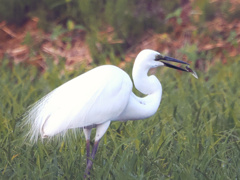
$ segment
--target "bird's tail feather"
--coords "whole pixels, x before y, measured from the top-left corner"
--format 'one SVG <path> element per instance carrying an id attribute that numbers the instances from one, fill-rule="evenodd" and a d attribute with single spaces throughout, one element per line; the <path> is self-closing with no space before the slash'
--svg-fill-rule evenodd
<path id="1" fill-rule="evenodd" d="M 49 103 L 49 99 L 51 99 L 51 97 L 52 93 L 50 93 L 45 96 L 30 106 L 29 106 L 27 110 L 24 114 L 23 117 L 23 122 L 21 126 L 27 127 L 28 129 L 27 133 L 25 135 L 25 140 L 35 143 L 41 138 L 42 142 L 45 137 L 44 135 L 43 128 L 45 121 L 50 117 L 49 112 L 49 107 L 46 105 Z M 76 139 L 76 137 L 79 137 L 79 132 L 81 132 L 81 128 L 77 128 L 69 130 L 67 134 L 66 131 L 64 131 L 54 136 L 54 139 L 59 139 L 65 138 L 72 137 Z M 47 137 L 48 141 L 49 140 L 53 139 L 53 137 Z"/>

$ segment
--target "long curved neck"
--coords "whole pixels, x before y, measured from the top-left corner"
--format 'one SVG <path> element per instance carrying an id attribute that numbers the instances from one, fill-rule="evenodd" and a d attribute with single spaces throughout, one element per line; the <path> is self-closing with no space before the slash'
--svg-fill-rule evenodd
<path id="1" fill-rule="evenodd" d="M 146 95 L 150 95 L 156 93 L 162 93 L 162 88 L 160 83 L 158 79 L 154 75 L 148 76 L 148 74 L 149 68 L 148 68 L 145 66 L 141 66 L 134 64 L 133 70 L 132 73 L 133 81 L 135 86 L 137 90 Z"/>
<path id="2" fill-rule="evenodd" d="M 148 76 L 148 73 L 147 75 L 149 69 L 145 69 L 140 66 L 136 66 L 143 69 L 133 68 L 133 78 L 134 84 L 137 90 L 138 90 L 142 93 L 148 95 L 142 98 L 137 96 L 133 93 L 132 93 L 130 97 L 129 102 L 124 112 L 120 117 L 119 120 L 133 120 L 144 119 L 149 117 L 155 114 L 160 104 L 162 93 L 162 88 L 160 83 L 158 79 L 154 75 Z"/>

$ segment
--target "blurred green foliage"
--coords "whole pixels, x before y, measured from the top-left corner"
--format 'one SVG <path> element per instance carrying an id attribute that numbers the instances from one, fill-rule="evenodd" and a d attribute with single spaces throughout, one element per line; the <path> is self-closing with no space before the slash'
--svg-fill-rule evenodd
<path id="1" fill-rule="evenodd" d="M 105 58 L 100 57 L 96 58 L 97 54 L 101 56 L 101 51 L 99 54 L 99 48 L 97 44 L 101 44 L 102 48 L 105 51 L 121 54 L 122 50 L 127 48 L 132 44 L 138 41 L 138 38 L 149 29 L 155 29 L 156 32 L 163 31 L 166 29 L 164 25 L 165 15 L 172 11 L 175 8 L 180 5 L 179 0 L 175 0 L 174 2 L 168 3 L 160 1 L 155 1 L 133 0 L 135 1 L 121 0 L 108 1 L 102 0 L 46 0 L 34 2 L 30 0 L 16 1 L 0 0 L 4 2 L 0 6 L 0 21 L 5 20 L 8 22 L 21 25 L 27 18 L 38 17 L 39 21 L 38 26 L 48 31 L 52 31 L 55 28 L 51 27 L 56 23 L 63 27 L 67 27 L 68 30 L 72 30 L 79 27 L 86 30 L 88 34 L 88 41 L 91 48 L 92 56 L 96 63 L 99 63 L 97 59 Z M 114 49 L 103 39 L 101 39 L 97 33 L 106 29 L 103 29 L 110 26 L 114 28 L 115 37 L 112 39 L 121 39 L 124 43 L 113 45 Z"/>
<path id="2" fill-rule="evenodd" d="M 4 20 L 10 23 L 15 23 L 13 24 L 21 25 L 27 18 L 27 13 L 36 8 L 35 3 L 34 1 L 30 0 L 20 0 L 22 1 L 16 0 L 10 0 L 12 1 L 5 0 L 1 0 L 0 3 L 0 21 L 4 21 Z"/>
<path id="3" fill-rule="evenodd" d="M 25 0 L 21 1 L 15 0 L 11 1 L 7 0 L 1 0 L 0 9 L 0 21 L 5 20 L 8 22 L 21 25 L 27 18 L 35 17 L 39 18 L 38 26 L 47 31 L 51 31 L 53 39 L 57 38 L 62 34 L 75 29 L 84 29 L 87 33 L 87 40 L 94 63 L 99 64 L 103 63 L 110 56 L 107 54 L 116 54 L 121 55 L 126 49 L 139 42 L 139 38 L 146 34 L 146 31 L 153 29 L 157 33 L 168 32 L 172 33 L 175 27 L 174 23 L 168 23 L 169 19 L 176 18 L 178 24 L 182 23 L 181 14 L 184 3 L 188 2 L 187 0 L 161 1 L 156 1 L 152 0 L 148 1 L 142 0 L 134 0 L 130 1 L 126 0 L 56 0 L 47 0 L 39 1 Z M 193 15 L 195 10 L 200 10 L 199 20 L 196 22 L 193 17 L 191 19 L 192 23 L 203 24 L 203 22 L 210 21 L 218 14 L 220 14 L 228 20 L 232 20 L 238 18 L 240 8 L 238 8 L 234 11 L 228 12 L 231 5 L 230 1 L 219 2 L 221 1 L 212 2 L 205 0 L 197 0 L 190 3 L 193 9 Z M 109 43 L 108 39 L 101 36 L 99 32 L 106 32 L 107 27 L 112 27 L 114 32 L 112 40 L 121 40 L 121 43 Z M 202 26 L 200 26 L 198 31 L 201 31 Z M 120 55 L 118 59 L 123 59 Z"/>
<path id="4" fill-rule="evenodd" d="M 101 142 L 93 167 L 91 175 L 93 179 L 212 179 L 240 179 L 240 141 L 239 137 L 240 133 L 240 100 L 239 81 L 240 73 L 238 69 L 240 65 L 239 56 L 229 60 L 228 64 L 216 64 L 207 72 L 197 72 L 199 76 L 198 80 L 187 73 L 182 73 L 162 67 L 157 74 L 163 86 L 163 98 L 158 112 L 152 117 L 146 120 L 136 121 L 130 121 L 126 123 L 113 122 Z M 61 84 L 85 71 L 83 67 L 79 67 L 77 72 L 69 72 L 64 70 L 64 64 L 54 65 L 50 58 L 47 62 L 49 68 L 41 75 L 37 69 L 28 66 L 11 64 L 9 60 L 5 58 L 1 63 L 0 70 L 0 102 L 0 179 L 82 179 L 86 164 L 85 147 L 85 140 L 82 134 L 70 140 L 49 141 L 39 142 L 33 145 L 23 140 L 27 129 L 20 126 L 22 114 L 28 106 Z M 185 51 L 194 53 L 194 48 L 189 47 Z M 126 71 L 131 72 L 132 64 L 128 64 Z"/>
<path id="5" fill-rule="evenodd" d="M 163 97 L 158 113 L 146 120 L 125 123 L 113 122 L 101 142 L 93 167 L 91 175 L 93 179 L 240 179 L 240 120 L 240 100 L 239 81 L 240 73 L 239 68 L 240 64 L 239 55 L 228 59 L 228 64 L 215 63 L 212 67 L 200 67 L 198 72 L 199 80 L 195 79 L 189 74 L 163 68 L 157 73 L 163 87 Z M 46 57 L 47 68 L 45 72 L 40 72 L 37 68 L 23 64 L 15 64 L 5 56 L 0 65 L 0 179 L 82 179 L 86 163 L 85 140 L 82 133 L 70 140 L 64 139 L 57 141 L 39 141 L 35 146 L 23 140 L 27 129 L 20 126 L 22 115 L 30 105 L 61 84 L 86 71 L 86 67 L 80 66 L 77 71 L 71 72 L 65 70 L 64 61 L 59 60 L 60 64 L 54 65 L 52 59 Z M 180 25 L 182 21 L 180 16 L 181 8 L 181 0 L 170 1 L 118 0 L 111 1 L 97 0 L 45 0 L 36 2 L 29 0 L 16 1 L 1 0 L 0 9 L 0 21 L 5 20 L 9 22 L 21 25 L 27 18 L 34 16 L 40 17 L 39 26 L 44 29 L 52 32 L 52 41 L 71 29 L 83 29 L 87 31 L 87 42 L 94 60 L 93 66 L 104 63 L 108 57 L 112 64 L 120 61 L 124 50 L 139 39 L 139 37 L 149 29 L 153 29 L 157 32 L 163 32 L 169 29 L 165 21 L 175 16 Z M 199 24 L 213 18 L 220 10 L 229 21 L 238 17 L 240 11 L 228 12 L 230 6 L 229 1 L 225 1 L 219 6 L 208 1 L 196 0 L 193 4 L 203 12 Z M 214 50 L 205 54 L 199 54 L 197 44 L 187 44 L 178 51 L 185 55 L 195 63 L 200 59 L 210 60 L 214 58 Z M 114 39 L 121 39 L 125 43 L 112 45 L 108 43 L 106 38 L 99 37 L 99 32 L 104 31 L 106 26 L 113 26 L 115 33 Z M 35 43 L 29 32 L 25 38 L 23 43 L 31 48 L 30 56 L 37 52 L 39 48 Z M 226 39 L 234 46 L 238 46 L 236 32 L 232 31 Z M 125 69 L 130 75 L 132 66 L 130 62 Z M 140 94 L 134 88 L 135 94 Z"/>

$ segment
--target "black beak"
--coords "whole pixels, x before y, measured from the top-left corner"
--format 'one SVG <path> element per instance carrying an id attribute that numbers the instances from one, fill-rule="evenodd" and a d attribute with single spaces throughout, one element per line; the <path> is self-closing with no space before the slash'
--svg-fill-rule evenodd
<path id="1" fill-rule="evenodd" d="M 168 63 L 166 62 L 174 62 L 188 65 L 189 67 L 189 64 L 185 62 L 171 57 L 165 56 L 160 60 L 163 64 L 164 63 L 165 66 L 175 69 L 187 72 L 190 72 L 186 69 L 184 69 L 180 67 L 178 67 Z"/>
<path id="2" fill-rule="evenodd" d="M 163 64 L 164 62 L 164 65 L 170 68 L 171 68 L 187 72 L 190 72 L 194 77 L 198 79 L 198 77 L 195 71 L 194 71 L 189 67 L 189 63 L 187 63 L 185 62 L 171 57 L 165 56 L 159 55 L 161 56 L 157 56 L 155 60 L 158 60 L 162 62 Z M 186 65 L 185 70 L 184 68 L 175 66 L 167 62 L 174 62 L 182 64 L 186 64 L 187 66 Z"/>

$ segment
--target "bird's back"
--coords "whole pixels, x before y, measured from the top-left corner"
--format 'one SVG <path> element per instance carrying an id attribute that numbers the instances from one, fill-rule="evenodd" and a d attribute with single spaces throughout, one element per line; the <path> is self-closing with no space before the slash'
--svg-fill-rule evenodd
<path id="1" fill-rule="evenodd" d="M 95 68 L 67 82 L 54 90 L 37 102 L 29 112 L 27 118 L 32 127 L 30 135 L 32 140 L 37 140 L 39 133 L 42 137 L 47 136 L 51 136 L 65 131 L 68 129 L 82 127 L 107 122 L 105 121 L 117 120 L 118 116 L 123 112 L 127 104 L 132 88 L 132 82 L 128 75 L 118 67 L 109 65 L 106 65 Z"/>

